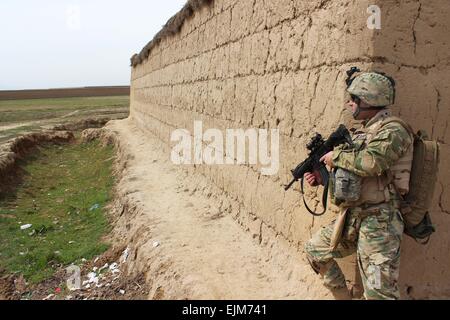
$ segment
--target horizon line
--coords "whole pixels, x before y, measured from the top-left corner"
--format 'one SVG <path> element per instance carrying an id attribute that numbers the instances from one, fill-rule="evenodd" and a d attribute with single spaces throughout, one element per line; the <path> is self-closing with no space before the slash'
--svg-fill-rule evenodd
<path id="1" fill-rule="evenodd" d="M 0 92 L 23 91 L 37 91 L 56 90 L 75 89 L 79 89 L 98 88 L 109 88 L 130 87 L 130 85 L 106 85 L 102 86 L 100 85 L 98 86 L 85 86 L 67 87 L 63 87 L 43 88 L 38 88 L 16 89 L 0 89 Z"/>

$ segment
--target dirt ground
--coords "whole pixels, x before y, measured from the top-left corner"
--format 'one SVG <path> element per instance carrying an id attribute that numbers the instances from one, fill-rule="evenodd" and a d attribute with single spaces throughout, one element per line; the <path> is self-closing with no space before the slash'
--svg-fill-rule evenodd
<path id="1" fill-rule="evenodd" d="M 87 140 L 97 136 L 106 143 L 114 143 L 117 148 L 115 171 L 117 178 L 114 201 L 109 208 L 113 231 L 106 237 L 113 245 L 111 250 L 91 261 L 86 261 L 81 266 L 82 285 L 79 290 L 69 291 L 64 288 L 68 275 L 62 265 L 53 278 L 34 286 L 29 286 L 22 277 L 7 275 L 0 271 L 0 299 L 75 299 L 79 300 L 98 299 L 333 299 L 304 259 L 302 253 L 295 250 L 281 237 L 274 233 L 262 241 L 250 230 L 246 230 L 238 223 L 239 207 L 234 201 L 214 187 L 204 176 L 190 176 L 187 168 L 174 165 L 169 160 L 170 151 L 161 141 L 150 135 L 145 135 L 128 119 L 111 121 L 102 129 L 88 129 L 81 135 Z M 88 282 L 91 272 L 98 274 L 102 267 L 106 270 L 95 282 Z M 115 263 L 118 271 L 111 269 Z"/>
<path id="2" fill-rule="evenodd" d="M 158 139 L 142 134 L 129 119 L 108 122 L 104 130 L 108 135 L 112 134 L 118 148 L 117 171 L 120 178 L 117 188 L 117 200 L 113 206 L 116 217 L 115 226 L 111 236 L 116 243 L 128 246 L 130 250 L 128 273 L 131 277 L 144 274 L 149 286 L 149 299 L 326 299 L 331 298 L 300 253 L 289 247 L 281 238 L 274 234 L 272 240 L 261 243 L 233 219 L 239 213 L 231 200 L 217 191 L 202 177 L 191 177 L 184 168 L 172 164 L 169 160 L 170 153 Z"/>

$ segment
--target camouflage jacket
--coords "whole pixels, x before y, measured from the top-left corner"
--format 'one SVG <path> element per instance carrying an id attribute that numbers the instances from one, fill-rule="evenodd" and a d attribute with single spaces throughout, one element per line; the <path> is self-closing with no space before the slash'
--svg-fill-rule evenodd
<path id="1" fill-rule="evenodd" d="M 369 128 L 390 115 L 389 110 L 382 110 L 372 118 L 359 130 L 355 131 L 353 138 L 356 147 L 348 151 L 344 148 L 336 148 L 333 152 L 333 163 L 335 167 L 340 167 L 363 177 L 367 177 L 380 176 L 403 156 L 413 141 L 411 136 L 407 130 L 400 123 L 394 122 L 384 125 L 366 145 L 366 133 Z"/>

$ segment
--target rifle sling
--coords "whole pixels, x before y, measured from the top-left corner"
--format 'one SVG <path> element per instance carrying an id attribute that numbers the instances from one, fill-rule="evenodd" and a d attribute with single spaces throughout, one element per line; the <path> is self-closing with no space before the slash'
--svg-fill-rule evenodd
<path id="1" fill-rule="evenodd" d="M 321 216 L 325 213 L 327 209 L 327 205 L 328 189 L 329 179 L 326 179 L 324 190 L 322 198 L 323 211 L 321 213 L 317 213 L 310 209 L 306 202 L 305 198 L 304 187 L 304 180 L 305 179 L 301 178 L 301 189 L 303 201 L 304 204 L 306 209 L 308 210 L 308 212 L 314 216 Z"/>

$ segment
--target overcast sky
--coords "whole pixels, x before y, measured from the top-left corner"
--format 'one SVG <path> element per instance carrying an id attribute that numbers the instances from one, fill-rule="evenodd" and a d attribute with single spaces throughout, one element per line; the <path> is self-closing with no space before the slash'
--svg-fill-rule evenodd
<path id="1" fill-rule="evenodd" d="M 158 32 L 168 19 L 182 8 L 186 0 L 167 0 L 163 1 L 137 0 L 0 0 L 0 90 L 115 85 L 128 85 L 130 76 L 129 58 L 138 51 Z"/>

